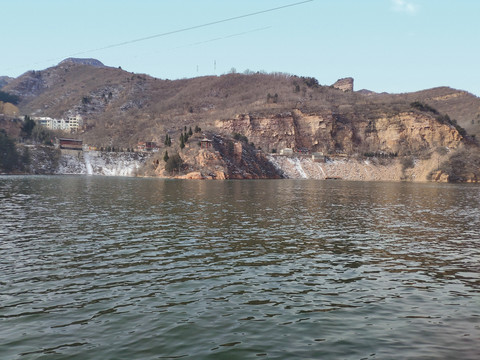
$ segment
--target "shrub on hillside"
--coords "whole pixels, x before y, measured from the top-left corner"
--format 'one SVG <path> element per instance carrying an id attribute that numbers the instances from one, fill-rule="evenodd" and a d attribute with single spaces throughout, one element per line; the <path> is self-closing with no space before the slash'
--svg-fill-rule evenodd
<path id="1" fill-rule="evenodd" d="M 248 143 L 248 137 L 239 133 L 234 133 L 233 138 L 238 141 L 241 141 L 245 143 Z"/>
<path id="2" fill-rule="evenodd" d="M 480 154 L 477 146 L 473 147 L 468 147 L 459 150 L 453 153 L 448 160 L 439 165 L 439 170 L 449 175 L 449 182 L 462 182 L 474 178 L 480 179 Z"/>
<path id="3" fill-rule="evenodd" d="M 178 154 L 173 154 L 175 155 L 170 156 L 167 161 L 165 166 L 165 170 L 170 173 L 179 172 L 183 164 L 183 160 L 182 159 Z"/>
<path id="4" fill-rule="evenodd" d="M 421 111 L 428 112 L 430 112 L 434 114 L 439 114 L 439 112 L 434 108 L 428 105 L 429 104 L 422 103 L 418 101 L 415 101 L 410 104 L 411 106 L 412 107 Z"/>
<path id="5" fill-rule="evenodd" d="M 413 157 L 411 156 L 406 156 L 401 158 L 400 162 L 402 166 L 402 170 L 404 171 L 409 168 L 413 168 L 415 166 L 415 162 Z"/>

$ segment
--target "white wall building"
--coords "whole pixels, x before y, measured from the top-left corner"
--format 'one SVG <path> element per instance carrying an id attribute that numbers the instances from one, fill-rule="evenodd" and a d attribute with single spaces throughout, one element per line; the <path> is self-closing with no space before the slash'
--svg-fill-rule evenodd
<path id="1" fill-rule="evenodd" d="M 83 127 L 83 120 L 81 116 L 77 114 L 78 115 L 66 117 L 68 119 L 56 119 L 48 117 L 31 117 L 37 124 L 44 126 L 49 129 L 54 130 L 59 130 L 68 131 L 72 132 L 77 131 Z"/>

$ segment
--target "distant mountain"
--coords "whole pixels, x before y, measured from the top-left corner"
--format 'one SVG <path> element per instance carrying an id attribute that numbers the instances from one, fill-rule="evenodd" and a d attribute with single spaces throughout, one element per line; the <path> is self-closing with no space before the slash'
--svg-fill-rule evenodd
<path id="1" fill-rule="evenodd" d="M 13 80 L 15 79 L 7 76 L 0 76 L 0 89 L 4 87 L 6 85 Z"/>
<path id="2" fill-rule="evenodd" d="M 369 96 L 367 95 L 373 95 L 377 94 L 376 92 L 366 89 L 360 89 L 362 90 L 358 90 L 357 92 L 363 95 Z"/>
<path id="3" fill-rule="evenodd" d="M 70 63 L 70 64 L 74 64 L 87 65 L 97 67 L 105 67 L 105 65 L 100 61 L 96 59 L 90 58 L 67 58 L 59 63 L 59 65 Z"/>

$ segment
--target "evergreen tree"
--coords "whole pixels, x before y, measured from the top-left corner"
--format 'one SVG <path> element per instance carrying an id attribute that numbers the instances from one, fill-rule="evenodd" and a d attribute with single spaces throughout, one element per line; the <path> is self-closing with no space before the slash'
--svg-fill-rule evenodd
<path id="1" fill-rule="evenodd" d="M 19 157 L 18 153 L 17 153 L 14 141 L 6 134 L 5 130 L 1 129 L 0 132 L 0 169 L 6 171 L 10 171 L 16 167 L 18 163 Z"/>
<path id="2" fill-rule="evenodd" d="M 191 136 L 193 135 L 193 132 L 191 126 L 189 129 L 188 135 Z"/>
<path id="3" fill-rule="evenodd" d="M 54 138 L 54 134 L 52 131 L 41 125 L 36 125 L 33 129 L 31 133 L 31 138 L 35 141 L 39 143 L 42 143 L 46 145 L 53 145 L 51 139 Z"/>
<path id="4" fill-rule="evenodd" d="M 166 163 L 165 168 L 165 170 L 171 173 L 176 172 L 174 171 L 179 171 L 182 165 L 183 165 L 183 161 L 179 155 L 177 154 L 172 155 L 174 156 L 169 157 L 169 158 Z"/>
<path id="5" fill-rule="evenodd" d="M 18 104 L 18 103 L 20 99 L 18 96 L 10 94 L 6 92 L 2 91 L 0 91 L 0 101 L 5 102 L 11 103 L 15 105 Z"/>
<path id="6" fill-rule="evenodd" d="M 168 152 L 169 151 L 165 151 L 165 153 L 163 159 L 165 162 L 168 162 L 169 157 Z"/>
<path id="7" fill-rule="evenodd" d="M 29 116 L 25 116 L 24 119 L 24 121 L 22 127 L 22 135 L 26 138 L 30 138 L 32 134 L 32 132 L 36 124 Z"/>
<path id="8" fill-rule="evenodd" d="M 180 139 L 180 147 L 182 150 L 185 146 L 185 143 L 184 136 L 185 135 L 181 134 Z"/>

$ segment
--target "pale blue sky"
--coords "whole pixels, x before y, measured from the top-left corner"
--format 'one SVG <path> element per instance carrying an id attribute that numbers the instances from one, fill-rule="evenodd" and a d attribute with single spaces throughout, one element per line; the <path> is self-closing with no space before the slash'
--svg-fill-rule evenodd
<path id="1" fill-rule="evenodd" d="M 120 43 L 296 3 L 302 0 L 243 0 L 239 1 L 213 0 L 0 0 L 1 17 L 0 28 L 2 39 L 0 58 L 0 75 L 18 76 L 28 70 L 39 70 L 54 65 L 64 58 L 71 56 L 96 58 L 110 66 L 121 67 L 125 70 L 170 79 L 225 73 L 234 68 L 239 72 L 247 70 L 272 72 L 276 71 L 317 78 L 321 84 L 331 84 L 339 78 L 349 76 L 355 77 L 355 90 L 364 88 L 380 92 L 408 92 L 439 86 L 450 86 L 480 95 L 480 0 L 316 0 L 273 11 L 97 51 L 89 51 Z"/>

